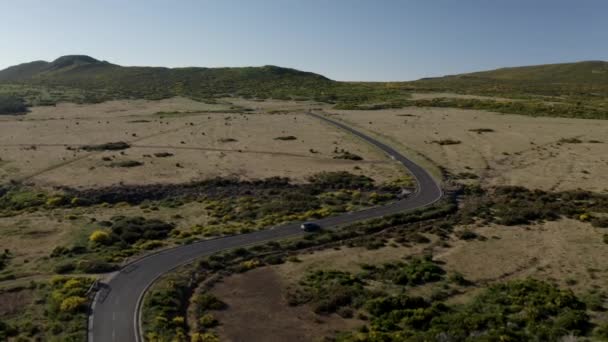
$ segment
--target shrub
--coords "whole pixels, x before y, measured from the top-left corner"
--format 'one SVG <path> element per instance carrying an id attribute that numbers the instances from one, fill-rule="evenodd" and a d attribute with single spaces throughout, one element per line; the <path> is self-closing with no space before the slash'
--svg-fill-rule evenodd
<path id="1" fill-rule="evenodd" d="M 442 279 L 445 271 L 431 260 L 427 258 L 415 258 L 407 263 L 399 262 L 386 263 L 380 266 L 370 265 L 363 265 L 364 272 L 362 277 L 377 280 L 388 280 L 399 285 L 408 285 L 413 286 L 425 284 L 425 283 L 438 281 Z"/>
<path id="2" fill-rule="evenodd" d="M 577 138 L 561 138 L 558 142 L 558 143 L 567 144 L 578 144 L 583 142 L 583 141 Z"/>
<path id="3" fill-rule="evenodd" d="M 136 167 L 144 165 L 144 163 L 138 161 L 132 160 L 124 160 L 126 161 L 121 161 L 113 162 L 109 164 L 110 167 L 129 168 Z"/>
<path id="4" fill-rule="evenodd" d="M 593 219 L 592 217 L 591 223 L 594 227 L 601 228 L 608 228 L 608 217 L 594 217 Z"/>
<path id="5" fill-rule="evenodd" d="M 105 244 L 109 244 L 111 241 L 110 235 L 108 232 L 101 230 L 96 230 L 90 235 L 89 240 L 94 243 L 105 245 Z"/>
<path id="6" fill-rule="evenodd" d="M 173 153 L 164 152 L 160 152 L 158 153 L 154 153 L 154 156 L 158 158 L 165 158 L 170 157 L 174 155 Z"/>
<path id="7" fill-rule="evenodd" d="M 307 274 L 300 282 L 298 288 L 288 293 L 288 303 L 291 305 L 296 305 L 308 303 L 312 303 L 314 311 L 319 314 L 326 314 L 335 312 L 343 307 L 347 307 L 352 305 L 357 306 L 363 302 L 367 294 L 361 279 L 347 272 L 318 270 Z"/>
<path id="8" fill-rule="evenodd" d="M 49 197 L 46 201 L 46 205 L 50 207 L 57 207 L 62 205 L 66 203 L 66 199 L 64 197 L 60 196 L 55 196 L 53 197 Z"/>
<path id="9" fill-rule="evenodd" d="M 86 298 L 81 297 L 77 296 L 73 296 L 63 299 L 63 300 L 60 305 L 60 311 L 62 312 L 73 313 L 82 309 L 85 305 L 87 301 Z"/>
<path id="10" fill-rule="evenodd" d="M 117 237 L 112 240 L 120 240 L 129 245 L 142 240 L 161 240 L 167 237 L 169 233 L 174 227 L 173 225 L 157 219 L 146 219 L 142 217 L 117 217 L 113 218 L 112 227 L 111 225 L 112 236 Z"/>
<path id="11" fill-rule="evenodd" d="M 199 319 L 198 323 L 201 328 L 206 329 L 211 328 L 217 326 L 219 322 L 218 321 L 212 314 L 208 313 L 203 315 L 199 318 Z"/>
<path id="12" fill-rule="evenodd" d="M 475 340 L 470 336 L 482 336 L 481 340 L 486 341 L 510 340 L 515 341 L 556 341 L 569 334 L 583 335 L 589 330 L 589 318 L 585 312 L 585 305 L 576 298 L 571 291 L 561 290 L 555 286 L 536 280 L 528 279 L 493 285 L 486 289 L 469 303 L 459 306 L 449 307 L 442 303 L 430 302 L 422 298 L 408 296 L 403 294 L 376 298 L 367 302 L 365 307 L 372 316 L 370 327 L 357 336 L 357 341 L 391 341 L 395 340 L 430 341 L 440 340 L 453 341 Z M 350 341 L 355 339 L 345 338 Z"/>
<path id="13" fill-rule="evenodd" d="M 332 158 L 335 159 L 339 159 L 348 160 L 359 161 L 364 159 L 360 156 L 356 154 L 346 151 L 343 150 L 339 152 Z"/>
<path id="14" fill-rule="evenodd" d="M 69 273 L 75 270 L 76 268 L 75 264 L 72 262 L 65 262 L 60 264 L 59 264 L 54 267 L 54 272 L 60 274 L 64 274 Z"/>
<path id="15" fill-rule="evenodd" d="M 474 132 L 479 134 L 484 133 L 495 132 L 495 130 L 494 129 L 486 128 L 480 128 L 476 129 L 469 129 L 469 131 Z"/>
<path id="16" fill-rule="evenodd" d="M 27 108 L 25 104 L 24 100 L 18 97 L 9 95 L 0 95 L 0 115 L 13 114 L 22 114 L 27 112 Z"/>
<path id="17" fill-rule="evenodd" d="M 478 234 L 472 231 L 468 230 L 464 230 L 456 233 L 456 236 L 461 239 L 464 240 L 473 240 L 478 238 Z"/>
<path id="18" fill-rule="evenodd" d="M 80 148 L 86 151 L 107 151 L 105 150 L 111 151 L 122 150 L 127 149 L 131 147 L 128 143 L 120 141 L 121 142 L 113 142 L 96 145 L 85 145 Z"/>
<path id="19" fill-rule="evenodd" d="M 297 140 L 297 137 L 293 136 L 280 136 L 273 139 L 276 140 L 282 140 L 284 141 Z"/>
<path id="20" fill-rule="evenodd" d="M 435 140 L 431 142 L 439 145 L 454 145 L 461 144 L 461 141 L 453 139 L 444 139 L 440 140 Z"/>
<path id="21" fill-rule="evenodd" d="M 310 182 L 321 189 L 360 189 L 371 188 L 374 182 L 371 178 L 361 175 L 355 175 L 345 171 L 338 172 L 322 172 L 309 177 Z"/>
<path id="22" fill-rule="evenodd" d="M 608 341 L 608 323 L 603 323 L 595 328 L 593 332 L 593 336 L 597 338 L 599 342 L 600 341 Z"/>
<path id="23" fill-rule="evenodd" d="M 84 273 L 89 273 L 93 274 L 100 273 L 105 273 L 110 272 L 116 270 L 117 266 L 113 264 L 109 263 L 105 261 L 92 259 L 84 259 L 86 260 L 81 260 L 77 262 L 76 267 L 77 270 Z"/>
<path id="24" fill-rule="evenodd" d="M 203 311 L 210 310 L 221 310 L 225 308 L 226 304 L 213 295 L 211 294 L 206 293 L 198 295 L 194 298 L 194 302 L 195 302 L 199 310 Z"/>
<path id="25" fill-rule="evenodd" d="M 7 249 L 2 253 L 0 255 L 0 270 L 3 270 L 8 264 L 10 257 L 11 259 L 11 254 L 9 250 Z"/>

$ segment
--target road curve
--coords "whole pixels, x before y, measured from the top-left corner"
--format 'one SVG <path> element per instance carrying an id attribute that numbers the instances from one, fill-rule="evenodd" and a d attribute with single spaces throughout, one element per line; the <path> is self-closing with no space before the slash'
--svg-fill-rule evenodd
<path id="1" fill-rule="evenodd" d="M 141 341 L 139 309 L 145 292 L 158 277 L 197 258 L 225 250 L 283 238 L 294 237 L 303 234 L 299 227 L 299 223 L 292 223 L 265 230 L 197 242 L 192 244 L 177 247 L 144 257 L 126 266 L 101 285 L 93 301 L 89 324 L 88 341 L 101 342 L 115 341 L 124 342 Z M 388 205 L 326 218 L 314 221 L 325 228 L 329 228 L 415 209 L 430 205 L 441 198 L 442 194 L 440 185 L 427 171 L 392 148 L 344 124 L 318 114 L 308 113 L 312 116 L 343 129 L 380 149 L 407 168 L 417 181 L 418 189 L 415 193 L 408 197 Z"/>

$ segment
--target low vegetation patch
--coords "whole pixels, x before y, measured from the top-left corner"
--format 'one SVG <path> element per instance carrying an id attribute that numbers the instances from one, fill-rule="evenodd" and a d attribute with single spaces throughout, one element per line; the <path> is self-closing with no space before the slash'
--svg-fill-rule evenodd
<path id="1" fill-rule="evenodd" d="M 563 138 L 559 140 L 558 143 L 563 144 L 578 144 L 583 143 L 583 141 L 577 138 Z"/>
<path id="2" fill-rule="evenodd" d="M 537 190 L 529 190 L 525 188 L 516 186 L 505 186 L 496 188 L 489 191 L 484 191 L 475 186 L 466 188 L 472 195 L 469 200 L 470 206 L 466 214 L 482 219 L 487 223 L 496 223 L 506 225 L 514 225 L 527 224 L 549 220 L 555 220 L 563 216 L 583 221 L 600 222 L 600 215 L 596 218 L 593 213 L 608 213 L 608 195 L 599 194 L 583 191 L 570 191 L 554 193 Z"/>
<path id="3" fill-rule="evenodd" d="M 370 281 L 391 283 L 396 285 L 409 286 L 415 286 L 438 281 L 442 279 L 445 272 L 431 260 L 427 259 L 414 259 L 408 262 L 400 262 L 386 263 L 378 266 L 374 265 L 362 265 L 362 271 L 357 274 L 334 270 L 319 270 L 310 272 L 304 276 L 297 286 L 288 293 L 288 304 L 293 305 L 310 304 L 315 312 L 319 314 L 328 314 L 336 312 L 342 315 L 346 313 L 351 317 L 354 310 L 362 308 L 365 304 L 382 296 L 378 291 L 369 289 Z"/>
<path id="4" fill-rule="evenodd" d="M 123 150 L 127 149 L 131 147 L 129 143 L 123 142 L 108 142 L 110 143 L 106 143 L 97 145 L 85 145 L 80 148 L 84 150 L 87 151 L 112 151 Z"/>
<path id="5" fill-rule="evenodd" d="M 23 114 L 27 112 L 28 110 L 25 103 L 21 98 L 14 96 L 10 95 L 6 95 L 0 94 L 0 115 L 8 115 Z"/>
<path id="6" fill-rule="evenodd" d="M 430 142 L 433 143 L 440 145 L 454 145 L 461 144 L 461 141 L 453 139 L 451 139 L 447 138 L 449 139 L 435 140 Z"/>
<path id="7" fill-rule="evenodd" d="M 339 159 L 348 160 L 359 161 L 364 159 L 362 157 L 358 155 L 342 149 L 338 150 L 337 147 L 334 151 L 334 155 L 333 159 Z"/>
<path id="8" fill-rule="evenodd" d="M 340 341 L 354 341 L 447 340 L 464 341 L 476 336 L 484 340 L 533 340 L 556 341 L 569 335 L 584 336 L 590 333 L 590 321 L 584 303 L 568 290 L 562 290 L 554 285 L 536 280 L 529 279 L 496 284 L 489 287 L 464 306 L 450 306 L 438 301 L 432 302 L 420 297 L 411 297 L 404 294 L 381 297 L 368 302 L 365 307 L 370 316 L 370 324 L 357 333 L 348 333 L 337 339 Z"/>
<path id="9" fill-rule="evenodd" d="M 297 140 L 297 137 L 293 136 L 282 136 L 274 138 L 274 140 L 289 141 Z"/>
<path id="10" fill-rule="evenodd" d="M 174 154 L 173 153 L 165 152 L 160 152 L 158 153 L 154 153 L 154 156 L 158 158 L 165 158 L 174 156 Z"/>
<path id="11" fill-rule="evenodd" d="M 495 132 L 495 130 L 494 129 L 486 128 L 478 128 L 476 129 L 469 129 L 469 131 L 474 132 L 480 134 L 484 133 L 488 133 Z"/>
<path id="12" fill-rule="evenodd" d="M 12 253 L 10 252 L 11 251 L 7 249 L 0 253 L 0 271 L 2 271 L 8 264 L 12 256 Z"/>
<path id="13" fill-rule="evenodd" d="M 93 282 L 92 278 L 78 277 L 55 277 L 47 282 L 32 282 L 26 287 L 17 287 L 6 290 L 13 293 L 26 292 L 33 297 L 29 303 L 21 303 L 17 315 L 9 316 L 0 321 L 0 339 L 4 340 L 25 341 L 35 340 L 52 341 L 79 341 L 86 340 L 88 317 L 87 309 L 90 299 L 88 290 Z"/>
<path id="14" fill-rule="evenodd" d="M 131 168 L 141 166 L 145 164 L 141 162 L 133 160 L 125 160 L 121 161 L 118 161 L 108 164 L 109 167 L 118 168 Z"/>
<path id="15" fill-rule="evenodd" d="M 141 241 L 156 240 L 161 240 L 167 237 L 170 231 L 174 228 L 173 224 L 167 223 L 157 219 L 148 219 L 141 217 L 132 217 L 118 216 L 111 219 L 110 231 L 107 236 L 103 235 L 104 231 L 95 231 L 91 236 L 91 241 L 102 245 L 115 243 L 124 246 L 129 246 Z"/>
<path id="16" fill-rule="evenodd" d="M 199 291 L 195 288 L 207 276 L 202 272 L 195 272 L 193 266 L 186 266 L 175 272 L 164 276 L 156 282 L 145 297 L 143 321 L 146 338 L 151 341 L 217 341 L 216 335 L 208 330 L 218 324 L 211 312 L 225 308 L 225 303 L 208 293 Z M 191 304 L 194 308 L 194 312 L 199 318 L 197 324 L 198 330 L 189 339 L 188 309 Z"/>
<path id="17" fill-rule="evenodd" d="M 364 271 L 363 278 L 368 279 L 372 279 L 378 281 L 389 281 L 398 285 L 406 285 L 413 286 L 420 285 L 441 280 L 446 272 L 443 269 L 429 258 L 416 258 L 406 262 L 398 262 L 386 263 L 380 266 L 372 265 L 362 265 Z"/>

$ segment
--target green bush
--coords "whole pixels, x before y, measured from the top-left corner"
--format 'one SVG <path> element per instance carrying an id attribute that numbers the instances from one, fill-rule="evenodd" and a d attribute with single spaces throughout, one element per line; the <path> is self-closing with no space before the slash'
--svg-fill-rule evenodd
<path id="1" fill-rule="evenodd" d="M 213 295 L 208 293 L 204 293 L 196 296 L 193 301 L 196 305 L 199 312 L 210 310 L 221 310 L 225 308 L 226 304 Z"/>
<path id="2" fill-rule="evenodd" d="M 352 335 L 342 336 L 341 341 L 384 341 L 403 340 L 424 341 L 445 340 L 460 341 L 471 340 L 472 336 L 477 336 L 484 341 L 510 340 L 517 341 L 555 341 L 564 336 L 571 334 L 578 336 L 586 335 L 590 330 L 589 318 L 585 311 L 585 306 L 570 290 L 562 290 L 553 285 L 537 280 L 527 279 L 492 285 L 469 303 L 459 306 L 449 307 L 439 302 L 430 302 L 421 298 L 398 295 L 381 297 L 368 301 L 365 306 L 371 317 L 371 323 L 368 332 L 357 334 L 356 338 Z"/>
<path id="3" fill-rule="evenodd" d="M 415 258 L 406 263 L 398 262 L 386 263 L 380 266 L 370 265 L 362 265 L 364 271 L 362 277 L 367 279 L 382 280 L 387 280 L 395 284 L 402 285 L 408 285 L 412 286 L 421 285 L 426 283 L 439 281 L 443 278 L 445 271 L 431 260 L 427 258 Z"/>
<path id="4" fill-rule="evenodd" d="M 0 94 L 0 115 L 13 114 L 22 114 L 28 111 L 24 100 L 20 98 L 15 96 L 7 95 Z"/>
<path id="5" fill-rule="evenodd" d="M 309 180 L 312 184 L 322 189 L 366 189 L 373 187 L 374 182 L 371 178 L 361 175 L 355 175 L 345 171 L 339 172 L 322 172 L 310 177 Z"/>
<path id="6" fill-rule="evenodd" d="M 344 307 L 361 305 L 368 294 L 361 279 L 347 272 L 335 271 L 324 271 L 320 270 L 309 273 L 300 282 L 298 288 L 288 293 L 288 303 L 291 305 L 298 305 L 308 303 L 312 303 L 315 312 L 321 314 L 327 314 L 335 312 Z"/>
<path id="7" fill-rule="evenodd" d="M 127 149 L 131 147 L 128 143 L 120 141 L 121 142 L 111 142 L 102 144 L 94 145 L 85 145 L 80 148 L 86 151 L 114 151 Z"/>
<path id="8" fill-rule="evenodd" d="M 111 229 L 113 241 L 121 241 L 129 245 L 133 244 L 139 241 L 152 240 L 161 240 L 167 237 L 169 233 L 175 226 L 157 219 L 146 219 L 142 217 L 113 217 Z"/>

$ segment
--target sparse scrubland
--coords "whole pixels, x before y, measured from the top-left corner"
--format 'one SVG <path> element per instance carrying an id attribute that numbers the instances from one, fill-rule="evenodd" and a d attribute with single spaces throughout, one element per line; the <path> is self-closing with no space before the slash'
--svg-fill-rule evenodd
<path id="1" fill-rule="evenodd" d="M 602 228 L 594 228 L 593 219 L 608 214 L 608 196 L 582 192 L 548 193 L 508 187 L 485 191 L 475 187 L 467 187 L 462 194 L 460 208 L 446 200 L 434 208 L 353 225 L 336 231 L 310 235 L 301 240 L 286 241 L 233 251 L 210 257 L 173 275 L 188 280 L 196 273 L 198 287 L 191 284 L 188 293 L 198 293 L 225 303 L 213 309 L 197 310 L 196 300 L 183 300 L 179 312 L 167 312 L 147 321 L 150 336 L 186 336 L 188 331 L 199 336 L 215 336 L 220 339 L 238 339 L 254 332 L 254 340 L 301 335 L 311 339 L 325 337 L 345 341 L 375 341 L 380 337 L 384 340 L 449 338 L 462 341 L 475 336 L 492 340 L 500 338 L 558 340 L 564 336 L 601 337 L 605 328 L 606 291 L 601 285 L 608 277 L 604 270 L 592 270 L 594 260 L 600 260 L 608 251 L 591 249 L 577 250 L 583 246 L 601 246 Z M 582 262 L 573 264 L 562 271 L 572 272 L 587 264 L 590 272 L 575 281 L 563 278 L 552 278 L 551 273 L 563 268 L 563 258 L 540 254 L 529 265 L 522 267 L 517 260 L 501 266 L 490 279 L 471 272 L 470 259 L 477 256 L 475 269 L 493 270 L 496 258 L 505 258 L 498 249 L 495 256 L 478 255 L 488 243 L 490 248 L 511 245 L 518 234 L 531 237 L 543 231 L 544 223 L 570 220 L 570 229 L 578 231 L 575 246 L 569 246 Z M 163 291 L 162 282 L 149 293 L 150 312 L 163 312 L 152 298 Z M 535 243 L 536 249 L 545 250 L 551 246 L 551 242 Z M 160 325 L 154 322 L 170 322 L 177 316 L 180 325 Z M 327 328 L 314 329 L 319 322 L 326 322 Z M 220 322 L 201 326 L 198 320 Z M 355 328 L 355 332 L 343 331 L 347 327 Z M 245 318 L 250 326 L 243 327 Z M 546 209 L 546 203 L 555 203 Z"/>
<path id="2" fill-rule="evenodd" d="M 442 179 L 447 196 L 431 207 L 280 241 L 231 250 L 205 257 L 162 276 L 144 296 L 143 319 L 145 335 L 148 341 L 290 340 L 381 341 L 608 340 L 608 274 L 602 266 L 608 255 L 608 164 L 606 143 L 608 80 L 604 61 L 505 69 L 408 82 L 378 83 L 337 82 L 313 73 L 271 66 L 256 68 L 154 68 L 122 67 L 85 56 L 66 56 L 52 62 L 34 62 L 0 71 L 0 115 L 3 132 L 0 136 L 0 340 L 85 341 L 87 317 L 94 281 L 147 253 L 204 239 L 245 233 L 292 221 L 310 220 L 386 204 L 416 189 L 415 181 L 387 156 L 352 136 L 303 114 L 308 111 L 333 116 L 401 151 Z"/>

